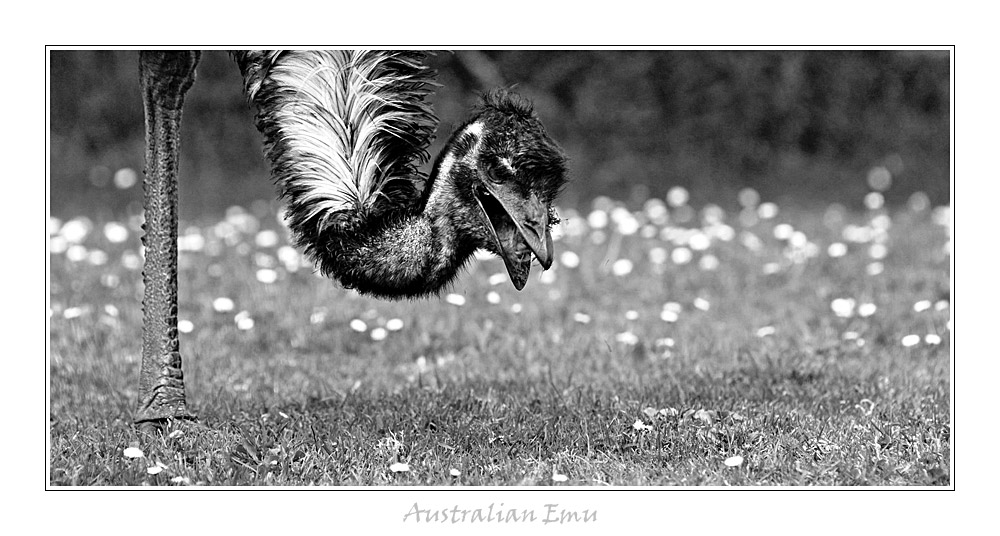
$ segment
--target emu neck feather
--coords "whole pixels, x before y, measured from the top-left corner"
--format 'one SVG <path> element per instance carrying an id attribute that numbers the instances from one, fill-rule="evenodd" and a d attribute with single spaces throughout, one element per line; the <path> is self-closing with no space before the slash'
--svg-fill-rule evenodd
<path id="1" fill-rule="evenodd" d="M 431 195 L 435 202 L 429 202 L 422 212 L 412 212 L 396 217 L 390 216 L 380 225 L 328 242 L 320 266 L 347 287 L 354 288 L 363 293 L 387 298 L 417 297 L 438 292 L 455 277 L 475 249 L 470 240 L 461 238 L 469 233 L 460 215 L 462 210 L 443 200 L 453 197 L 448 195 Z M 450 189 L 451 185 L 445 180 L 433 181 L 434 188 Z M 333 261 L 326 264 L 325 259 Z"/>

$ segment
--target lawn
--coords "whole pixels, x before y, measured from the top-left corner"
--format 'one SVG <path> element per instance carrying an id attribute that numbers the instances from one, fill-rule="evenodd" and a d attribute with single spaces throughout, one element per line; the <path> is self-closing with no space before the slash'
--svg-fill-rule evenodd
<path id="1" fill-rule="evenodd" d="M 50 221 L 50 481 L 51 485 L 538 485 L 542 486 L 783 485 L 950 486 L 951 476 L 950 210 L 929 208 L 923 197 L 889 210 L 871 193 L 866 211 L 850 212 L 837 206 L 812 211 L 758 202 L 750 191 L 740 197 L 745 208 L 689 207 L 680 191 L 630 211 L 604 197 L 585 211 L 561 210 L 554 268 L 543 274 L 537 266 L 523 293 L 513 289 L 499 260 L 480 256 L 440 299 L 392 302 L 364 298 L 320 277 L 288 244 L 274 204 L 264 202 L 180 226 L 180 328 L 189 404 L 198 415 L 197 423 L 174 423 L 160 433 L 138 432 L 132 424 L 140 356 L 141 298 L 140 217 L 118 222 L 75 217 Z"/>

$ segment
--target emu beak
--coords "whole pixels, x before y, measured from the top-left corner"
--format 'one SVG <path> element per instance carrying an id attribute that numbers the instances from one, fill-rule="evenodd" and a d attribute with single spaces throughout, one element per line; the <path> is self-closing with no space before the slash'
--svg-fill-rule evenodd
<path id="1" fill-rule="evenodd" d="M 552 265 L 553 248 L 548 219 L 549 207 L 534 192 L 525 198 L 508 188 L 482 181 L 481 188 L 477 189 L 475 197 L 482 211 L 484 222 L 494 238 L 497 251 L 503 260 L 512 283 L 518 291 L 524 288 L 529 274 L 532 254 L 537 258 L 543 269 L 547 269 Z"/>

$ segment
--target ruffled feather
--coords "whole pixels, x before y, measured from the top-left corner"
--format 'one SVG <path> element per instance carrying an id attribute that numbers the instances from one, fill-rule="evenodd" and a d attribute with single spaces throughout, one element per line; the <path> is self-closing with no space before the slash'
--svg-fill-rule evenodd
<path id="1" fill-rule="evenodd" d="M 257 109 L 256 124 L 265 137 L 265 153 L 271 165 L 273 178 L 287 204 L 286 218 L 298 241 L 309 254 L 316 254 L 314 240 L 331 225 L 349 231 L 392 212 L 405 210 L 418 201 L 423 178 L 416 168 L 428 159 L 426 150 L 438 121 L 426 99 L 433 85 L 434 72 L 422 64 L 424 53 L 411 51 L 246 51 L 232 53 L 243 73 L 245 94 Z"/>

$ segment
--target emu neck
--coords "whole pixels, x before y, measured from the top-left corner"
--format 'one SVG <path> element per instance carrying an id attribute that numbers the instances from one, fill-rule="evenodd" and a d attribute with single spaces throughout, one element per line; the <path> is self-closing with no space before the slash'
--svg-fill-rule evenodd
<path id="1" fill-rule="evenodd" d="M 455 196 L 447 191 L 454 189 L 449 177 L 439 177 L 431 181 L 431 192 L 422 210 L 413 209 L 387 216 L 378 222 L 354 233 L 345 233 L 342 238 L 327 245 L 327 257 L 332 261 L 322 267 L 347 287 L 355 289 L 362 293 L 385 298 L 418 297 L 436 293 L 453 280 L 477 247 L 467 239 L 470 230 L 463 222 L 464 211 L 455 202 Z"/>

